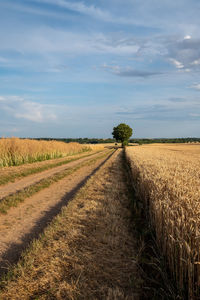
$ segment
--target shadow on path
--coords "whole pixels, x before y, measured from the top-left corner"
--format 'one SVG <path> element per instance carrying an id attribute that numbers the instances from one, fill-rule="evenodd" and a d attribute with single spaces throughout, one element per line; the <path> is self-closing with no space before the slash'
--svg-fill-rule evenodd
<path id="1" fill-rule="evenodd" d="M 85 184 L 91 176 L 95 174 L 116 151 L 114 151 L 102 162 L 87 176 L 81 181 L 72 189 L 61 198 L 60 202 L 58 203 L 53 207 L 52 207 L 47 211 L 45 213 L 37 222 L 35 226 L 33 226 L 29 233 L 25 234 L 21 239 L 22 241 L 20 244 L 16 243 L 11 243 L 6 251 L 1 255 L 0 275 L 2 275 L 6 273 L 11 265 L 19 260 L 23 251 L 26 249 L 32 240 L 38 238 L 39 236 L 49 224 L 55 216 L 59 214 L 63 206 L 66 206 L 73 198 L 76 194 Z"/>

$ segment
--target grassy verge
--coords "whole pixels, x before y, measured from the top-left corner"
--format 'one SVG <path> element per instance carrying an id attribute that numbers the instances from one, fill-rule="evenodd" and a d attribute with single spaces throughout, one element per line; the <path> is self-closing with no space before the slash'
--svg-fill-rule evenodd
<path id="1" fill-rule="evenodd" d="M 24 254 L 21 260 L 1 281 L 0 299 L 96 299 L 105 299 L 109 300 L 118 299 L 138 299 L 137 287 L 139 283 L 139 275 L 135 263 L 135 241 L 133 236 L 130 232 L 130 226 L 131 218 L 129 205 L 131 200 L 127 196 L 128 191 L 124 179 L 124 171 L 120 157 L 116 155 L 95 174 L 79 192 L 73 200 L 61 212 L 48 227 L 38 240 L 32 243 L 30 247 Z"/>
<path id="2" fill-rule="evenodd" d="M 113 150 L 111 150 L 105 154 L 105 153 L 95 158 L 85 162 L 81 163 L 77 166 L 58 173 L 48 178 L 44 179 L 39 182 L 24 189 L 12 195 L 8 196 L 4 198 L 0 201 L 0 213 L 7 213 L 7 211 L 11 208 L 9 207 L 14 207 L 18 205 L 18 203 L 22 202 L 27 198 L 33 195 L 43 189 L 49 187 L 52 183 L 56 182 L 78 170 L 82 167 L 85 166 L 93 164 L 98 160 L 105 157 L 111 155 L 109 154 L 113 152 Z"/>
<path id="3" fill-rule="evenodd" d="M 22 178 L 27 176 L 30 175 L 42 172 L 43 171 L 57 167 L 62 165 L 67 164 L 73 161 L 78 160 L 84 157 L 88 157 L 94 154 L 94 152 L 93 153 L 82 155 L 79 157 L 69 158 L 65 160 L 53 163 L 54 164 L 46 164 L 42 166 L 34 167 L 23 171 L 17 172 L 12 172 L 11 174 L 3 175 L 0 178 L 0 185 L 3 185 L 9 182 L 14 182 L 16 178 L 17 179 Z M 76 155 L 80 155 L 80 153 L 78 154 L 74 154 Z M 101 151 L 97 151 L 96 154 L 97 153 Z"/>
<path id="4" fill-rule="evenodd" d="M 124 168 L 126 169 L 127 179 L 127 184 L 129 191 L 129 196 L 131 200 L 132 224 L 137 240 L 137 246 L 138 250 L 137 263 L 140 269 L 141 273 L 141 277 L 143 281 L 141 292 L 141 299 L 147 300 L 151 299 L 156 300 L 168 300 L 183 299 L 179 294 L 172 279 L 169 274 L 164 258 L 160 252 L 156 242 L 155 235 L 152 227 L 151 227 L 147 211 L 145 211 L 145 207 L 135 188 L 135 182 L 133 182 L 132 176 L 131 167 L 124 151 Z"/>

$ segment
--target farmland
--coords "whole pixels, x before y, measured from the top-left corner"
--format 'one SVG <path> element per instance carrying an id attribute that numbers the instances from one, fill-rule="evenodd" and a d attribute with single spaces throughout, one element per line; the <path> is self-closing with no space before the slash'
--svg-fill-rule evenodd
<path id="1" fill-rule="evenodd" d="M 138 293 L 129 282 L 136 276 L 137 270 L 136 263 L 132 258 L 135 247 L 135 239 L 129 233 L 129 224 L 131 219 L 130 202 L 124 172 L 122 156 L 123 150 L 111 147 L 97 146 L 91 146 L 91 151 L 67 157 L 70 159 L 62 158 L 11 167 L 3 168 L 1 173 L 5 172 L 8 180 L 10 168 L 14 171 L 15 176 L 0 186 L 1 197 L 0 206 L 0 229 L 1 233 L 0 240 L 0 272 L 2 276 L 0 299 L 27 299 L 34 298 L 49 299 L 49 291 L 52 299 L 76 299 L 79 295 L 83 298 L 100 297 L 111 299 L 116 297 L 129 298 L 133 296 L 138 300 Z M 36 267 L 37 263 L 41 266 L 40 270 Z M 25 265 L 30 270 L 24 270 Z M 20 274 L 20 268 L 25 275 Z M 51 244 L 46 244 L 45 240 Z"/>
<path id="2" fill-rule="evenodd" d="M 133 181 L 137 195 L 141 199 L 144 204 L 144 208 L 148 216 L 151 226 L 155 229 L 155 233 L 158 245 L 166 260 L 166 264 L 168 265 L 174 280 L 180 290 L 188 296 L 188 299 L 192 299 L 196 296 L 199 296 L 200 268 L 200 228 L 200 191 L 199 187 L 200 173 L 200 145 L 148 145 L 150 146 L 133 147 L 127 148 L 126 152 L 127 158 L 131 166 Z"/>
<path id="3" fill-rule="evenodd" d="M 67 144 L 63 142 L 51 141 L 41 141 L 26 139 L 22 140 L 17 138 L 2 138 L 0 141 L 0 167 L 14 166 L 19 165 L 26 163 L 30 163 L 40 161 L 56 158 L 63 157 L 70 155 L 79 153 L 91 150 L 91 148 L 84 145 L 81 145 L 77 143 L 71 143 Z"/>
<path id="4" fill-rule="evenodd" d="M 138 146 L 132 145 L 123 149 L 114 147 L 111 143 L 108 147 L 86 145 L 87 152 L 77 146 L 77 150 L 66 156 L 14 166 L 0 168 L 0 173 L 2 180 L 0 187 L 0 288 L 0 299 L 146 299 L 199 299 L 198 285 L 200 280 L 199 260 L 199 212 L 200 148 L 199 144 L 158 144 Z M 155 249 L 147 254 L 148 246 L 144 236 L 150 232 Z"/>

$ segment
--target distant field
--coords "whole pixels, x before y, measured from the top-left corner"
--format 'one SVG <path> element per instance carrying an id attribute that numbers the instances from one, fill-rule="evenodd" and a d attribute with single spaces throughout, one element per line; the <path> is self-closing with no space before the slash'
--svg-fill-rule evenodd
<path id="1" fill-rule="evenodd" d="M 137 147 L 127 147 L 126 154 L 131 166 L 134 185 L 137 193 L 140 198 L 145 204 L 146 211 L 149 212 L 150 221 L 155 230 L 157 241 L 162 252 L 166 258 L 168 265 L 175 281 L 180 290 L 188 294 L 188 299 L 194 299 L 194 296 L 199 296 L 200 270 L 200 190 L 199 186 L 200 182 L 200 145 L 186 144 L 155 144 L 151 145 L 145 145 Z"/>
<path id="2" fill-rule="evenodd" d="M 23 164 L 46 160 L 50 159 L 63 157 L 91 150 L 93 147 L 86 145 L 81 145 L 77 143 L 68 143 L 53 141 L 40 141 L 27 139 L 11 138 L 4 138 L 0 140 L 0 167 L 14 166 Z"/>
<path id="3" fill-rule="evenodd" d="M 90 148 L 94 150 L 99 149 L 99 150 L 105 148 L 110 147 L 114 147 L 115 145 L 115 143 L 100 143 L 98 144 L 84 144 L 84 145 L 89 147 Z M 120 143 L 116 143 L 116 146 L 120 146 L 121 145 Z M 82 143 L 81 145 L 83 145 Z"/>

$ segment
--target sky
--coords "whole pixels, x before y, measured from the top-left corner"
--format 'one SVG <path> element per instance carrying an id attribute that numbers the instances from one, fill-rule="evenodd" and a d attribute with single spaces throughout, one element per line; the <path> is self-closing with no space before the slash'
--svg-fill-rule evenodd
<path id="1" fill-rule="evenodd" d="M 83 0 L 0 0 L 0 137 L 52 137 L 56 138 L 69 137 L 73 138 L 84 137 L 112 138 L 112 129 L 120 123 L 127 123 L 133 130 L 133 137 L 138 138 L 181 137 L 200 137 L 200 4 L 199 0 Z"/>

